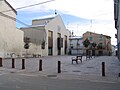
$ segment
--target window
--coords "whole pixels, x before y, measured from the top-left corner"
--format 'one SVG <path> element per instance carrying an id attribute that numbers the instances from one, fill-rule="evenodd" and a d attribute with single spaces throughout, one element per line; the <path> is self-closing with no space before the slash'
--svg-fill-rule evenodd
<path id="1" fill-rule="evenodd" d="M 89 47 L 92 48 L 92 43 L 90 43 Z"/>
<path id="2" fill-rule="evenodd" d="M 48 31 L 48 47 L 53 47 L 53 32 L 52 31 Z"/>
<path id="3" fill-rule="evenodd" d="M 99 43 L 99 47 L 100 45 L 102 48 L 103 44 L 104 43 Z"/>
<path id="4" fill-rule="evenodd" d="M 64 49 L 66 55 L 67 45 L 67 35 L 64 35 Z"/>
<path id="5" fill-rule="evenodd" d="M 99 40 L 103 40 L 103 37 L 101 36 L 100 35 Z"/>
<path id="6" fill-rule="evenodd" d="M 92 37 L 89 37 L 89 40 L 92 41 Z"/>
<path id="7" fill-rule="evenodd" d="M 70 47 L 73 48 L 73 44 L 70 44 Z"/>
<path id="8" fill-rule="evenodd" d="M 97 47 L 99 49 L 103 49 L 103 43 L 99 43 Z"/>

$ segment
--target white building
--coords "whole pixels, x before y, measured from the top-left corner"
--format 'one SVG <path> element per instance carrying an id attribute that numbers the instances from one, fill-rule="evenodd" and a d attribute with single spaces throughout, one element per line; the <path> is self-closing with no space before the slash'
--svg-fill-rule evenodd
<path id="1" fill-rule="evenodd" d="M 70 54 L 75 55 L 82 55 L 83 53 L 83 38 L 79 36 L 72 36 L 69 38 L 70 42 L 70 47 L 69 51 L 70 49 Z"/>
<path id="2" fill-rule="evenodd" d="M 23 45 L 23 31 L 20 30 L 16 28 L 16 15 L 17 13 L 11 5 L 5 0 L 0 0 L 0 57 L 7 58 L 15 56 L 20 56 L 22 55 Z"/>
<path id="3" fill-rule="evenodd" d="M 67 30 L 60 16 L 61 15 L 54 15 L 56 16 L 40 19 L 32 20 L 32 25 L 33 26 L 29 27 L 22 28 L 20 29 L 24 31 L 24 38 L 29 38 L 30 42 L 29 44 L 30 46 L 28 50 L 28 54 L 32 55 L 35 54 L 39 54 L 43 56 L 54 55 L 64 55 L 68 53 L 69 41 L 70 31 Z"/>
<path id="4" fill-rule="evenodd" d="M 115 23 L 115 27 L 117 30 L 117 36 L 116 34 L 117 42 L 117 48 L 118 46 L 117 53 L 118 58 L 120 61 L 120 0 L 114 0 L 114 17 Z"/>
<path id="5" fill-rule="evenodd" d="M 117 50 L 116 46 L 112 45 L 111 44 L 112 50 L 112 55 L 114 55 L 115 57 L 116 53 L 116 49 Z"/>

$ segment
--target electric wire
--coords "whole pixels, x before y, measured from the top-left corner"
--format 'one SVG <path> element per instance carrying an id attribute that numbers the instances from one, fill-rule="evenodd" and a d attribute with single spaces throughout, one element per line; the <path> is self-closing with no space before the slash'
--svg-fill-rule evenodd
<path id="1" fill-rule="evenodd" d="M 1 12 L 0 11 L 0 16 L 2 16 L 8 18 L 17 22 L 25 26 L 29 26 L 30 28 L 30 25 L 28 25 L 19 20 L 15 18 L 5 14 Z"/>
<path id="2" fill-rule="evenodd" d="M 15 18 L 5 14 L 1 12 L 0 11 L 0 16 L 2 16 L 12 20 L 21 24 L 28 27 L 29 28 L 31 28 L 35 30 L 44 30 L 46 29 L 40 29 L 36 27 L 32 27 L 31 25 L 26 24 L 23 22 Z M 46 30 L 45 32 L 45 37 L 44 38 L 46 42 L 46 35 L 47 37 Z"/>
<path id="3" fill-rule="evenodd" d="M 31 7 L 42 4 L 54 1 L 56 0 L 50 0 L 48 1 L 47 1 L 35 4 L 30 5 L 17 8 L 14 10 L 18 10 L 27 8 Z M 3 12 L 8 12 L 13 10 L 6 10 L 4 11 L 0 11 Z"/>
<path id="4" fill-rule="evenodd" d="M 5 14 L 2 12 L 8 12 L 13 10 L 4 10 L 6 11 L 1 11 L 0 14 L 0 16 L 2 16 L 10 19 L 15 21 L 16 22 L 17 22 L 23 25 L 37 30 L 41 30 L 42 29 L 37 29 L 33 27 L 30 26 L 32 25 L 28 25 L 21 21 L 11 16 Z M 14 10 L 18 10 L 27 8 L 31 7 L 42 4 L 47 3 L 52 1 L 56 1 L 54 0 L 51 0 L 47 1 L 35 4 L 22 7 L 17 8 Z M 45 34 L 46 36 L 46 31 Z"/>

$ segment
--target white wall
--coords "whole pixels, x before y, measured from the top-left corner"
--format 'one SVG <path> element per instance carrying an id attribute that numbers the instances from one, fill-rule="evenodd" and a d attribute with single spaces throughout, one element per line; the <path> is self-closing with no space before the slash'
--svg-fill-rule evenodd
<path id="1" fill-rule="evenodd" d="M 41 49 L 41 47 L 42 41 L 46 39 L 46 33 L 44 27 L 38 26 L 35 27 L 21 28 L 22 31 L 24 31 L 24 36 L 22 37 L 26 37 L 30 38 L 29 50 L 28 48 L 27 53 L 27 54 L 31 55 L 36 54 L 40 54 L 42 56 L 45 54 L 42 54 L 42 51 L 45 51 Z M 26 53 L 26 49 L 24 53 L 25 55 Z"/>
<path id="2" fill-rule="evenodd" d="M 28 49 L 28 53 L 31 54 L 41 54 L 43 56 L 48 56 L 48 33 L 49 29 L 51 31 L 53 31 L 53 55 L 58 55 L 58 51 L 57 44 L 58 33 L 61 33 L 61 37 L 63 38 L 63 48 L 61 50 L 61 55 L 64 55 L 64 41 L 65 39 L 64 38 L 66 34 L 68 41 L 67 39 L 68 47 L 69 49 L 69 40 L 70 32 L 66 29 L 64 24 L 60 16 L 59 15 L 55 17 L 53 18 L 55 19 L 51 19 L 44 27 L 45 27 L 44 29 L 43 26 L 42 26 L 46 20 L 38 21 L 40 20 L 33 20 L 32 23 L 34 24 L 31 29 L 31 27 L 29 28 L 20 28 L 26 33 L 23 35 L 30 37 L 31 37 L 31 40 L 32 38 L 34 42 L 34 38 L 35 39 L 43 40 L 44 37 L 45 43 L 45 49 L 41 49 L 41 43 L 38 45 L 37 45 L 33 42 L 31 42 L 30 44 L 30 48 Z M 37 28 L 42 30 L 36 30 L 33 28 Z"/>
<path id="3" fill-rule="evenodd" d="M 112 55 L 116 55 L 116 47 L 112 45 L 111 48 L 112 46 Z"/>
<path id="4" fill-rule="evenodd" d="M 38 54 L 42 56 L 42 52 L 41 45 L 37 45 L 32 43 L 30 43 L 30 46 L 28 50 L 27 48 L 27 54 L 31 56 L 34 54 L 34 55 L 38 55 Z M 25 52 L 25 54 L 26 54 L 26 53 Z"/>
<path id="5" fill-rule="evenodd" d="M 0 15 L 0 57 L 8 57 L 12 56 L 10 55 L 14 53 L 16 54 L 21 53 L 23 48 L 23 32 L 17 29 L 16 28 L 16 21 L 15 21 L 11 19 Z M 11 9 L 4 1 L 0 1 L 0 11 L 10 10 Z M 12 17 L 16 18 L 16 14 L 12 11 L 8 12 L 3 13 Z"/>
<path id="6" fill-rule="evenodd" d="M 46 29 L 47 31 L 45 32 L 48 32 L 48 30 L 53 31 L 53 55 L 57 55 L 58 54 L 57 41 L 58 33 L 61 33 L 61 38 L 63 38 L 63 48 L 61 48 L 61 55 L 64 55 L 64 35 L 67 35 L 67 39 L 68 39 L 67 41 L 69 45 L 69 40 L 70 33 L 66 28 L 60 16 L 58 14 L 56 17 L 47 24 Z M 46 49 L 45 53 L 48 54 L 47 51 L 48 53 L 48 44 L 46 45 Z M 48 43 L 48 39 L 47 37 L 46 40 Z M 48 33 L 47 36 L 48 37 Z"/>
<path id="7" fill-rule="evenodd" d="M 73 46 L 73 48 L 83 48 L 83 42 L 82 44 L 83 40 L 72 39 L 70 44 L 74 45 Z M 77 47 L 77 42 L 79 45 Z"/>
<path id="8" fill-rule="evenodd" d="M 43 25 L 41 28 L 41 26 L 37 26 L 35 27 L 21 28 L 22 31 L 24 31 L 24 37 L 30 38 L 30 42 L 34 44 L 41 45 L 42 41 L 46 38 L 46 33 Z"/>
<path id="9" fill-rule="evenodd" d="M 69 49 L 71 49 L 71 53 L 72 55 L 83 54 L 83 42 L 82 44 L 83 41 L 84 40 L 77 37 L 70 37 L 70 45 L 74 47 Z M 77 45 L 78 44 L 80 45 Z"/>

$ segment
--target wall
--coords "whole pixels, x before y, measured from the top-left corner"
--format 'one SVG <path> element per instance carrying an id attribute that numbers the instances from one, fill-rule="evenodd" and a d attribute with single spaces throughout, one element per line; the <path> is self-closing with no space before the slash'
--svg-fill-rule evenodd
<path id="1" fill-rule="evenodd" d="M 69 40 L 70 32 L 66 29 L 64 24 L 60 16 L 58 16 L 60 15 L 56 16 L 53 18 L 49 18 L 45 20 L 46 19 L 40 20 L 42 19 L 38 20 L 40 19 L 36 20 L 32 20 L 32 22 L 33 26 L 31 27 L 25 28 L 21 28 L 21 31 L 22 29 L 25 33 L 24 32 L 24 37 L 26 37 L 26 36 L 30 38 L 31 39 L 30 48 L 26 51 L 30 54 L 36 53 L 37 51 L 37 54 L 41 54 L 43 56 L 48 56 L 48 31 L 52 31 L 53 33 L 53 54 L 51 55 L 58 55 L 57 41 L 58 33 L 61 33 L 61 37 L 63 38 L 63 48 L 61 50 L 61 55 L 64 55 L 65 51 L 64 50 L 65 45 L 64 47 L 65 41 L 64 43 L 65 37 L 66 34 L 67 38 L 67 46 L 68 44 L 67 53 L 68 53 L 69 44 Z M 41 41 L 44 39 L 45 41 L 45 49 L 41 49 L 41 43 L 42 45 Z M 38 44 L 34 41 L 41 42 Z M 43 23 L 48 22 L 45 24 Z"/>
<path id="2" fill-rule="evenodd" d="M 29 49 L 25 51 L 27 51 L 27 55 L 28 53 L 30 57 L 31 56 L 34 54 L 40 54 L 42 56 L 45 54 L 42 54 L 42 50 L 43 52 L 45 51 L 41 49 L 41 45 L 43 40 L 46 40 L 46 33 L 43 25 L 42 27 L 40 26 L 35 26 L 35 27 L 21 28 L 22 31 L 24 31 L 24 36 L 22 37 L 26 38 L 24 37 L 30 38 Z M 23 53 L 26 54 L 26 52 Z"/>
<path id="3" fill-rule="evenodd" d="M 49 22 L 46 27 L 46 31 L 47 33 L 48 31 L 48 30 L 53 31 L 53 55 L 57 55 L 58 54 L 57 41 L 58 33 L 62 34 L 61 35 L 61 38 L 63 38 L 63 48 L 61 48 L 61 55 L 64 55 L 64 43 L 65 45 L 64 41 L 64 37 L 66 34 L 67 38 L 67 42 L 69 46 L 69 39 L 70 33 L 66 28 L 60 16 L 58 14 L 54 19 Z M 48 45 L 46 45 L 46 52 L 48 52 Z M 48 38 L 45 40 L 48 42 Z M 48 37 L 48 33 L 47 34 L 47 38 Z M 68 53 L 68 48 L 67 51 Z"/>
<path id="4" fill-rule="evenodd" d="M 120 61 L 120 7 L 119 9 L 120 5 L 120 0 L 119 2 L 118 5 L 119 3 L 118 10 L 119 10 L 118 13 L 118 23 L 116 24 L 118 24 L 117 37 L 117 43 L 118 51 L 117 56 L 118 54 L 118 58 Z"/>
<path id="5" fill-rule="evenodd" d="M 38 19 L 32 20 L 32 25 L 45 25 L 51 21 L 51 20 L 55 18 L 54 17 L 50 18 Z"/>
<path id="6" fill-rule="evenodd" d="M 87 37 L 89 39 L 89 37 L 92 37 L 92 40 L 89 40 L 90 42 L 91 43 L 95 42 L 97 44 L 96 47 L 96 55 L 97 55 L 99 51 L 103 51 L 103 55 L 109 55 L 109 51 L 111 53 L 112 52 L 111 47 L 111 38 L 108 36 L 100 34 L 98 34 L 90 32 L 87 32 L 83 34 L 83 39 L 84 41 Z M 98 49 L 97 47 L 99 43 L 102 43 L 103 44 L 103 48 L 102 49 Z M 86 51 L 87 50 L 84 50 L 84 54 Z M 102 37 L 101 41 L 100 38 L 100 37 Z M 84 49 L 86 49 L 85 46 Z M 91 33 L 91 34 L 90 35 L 90 33 Z M 89 47 L 89 46 L 88 45 L 88 47 Z"/>
<path id="7" fill-rule="evenodd" d="M 0 57 L 10 57 L 14 54 L 17 54 L 15 55 L 19 54 L 21 55 L 20 53 L 22 52 L 23 44 L 23 32 L 17 29 L 16 28 L 16 21 L 15 21 L 11 19 L 0 15 Z M 11 9 L 9 5 L 7 5 L 4 1 L 0 1 L 0 12 L 2 11 L 9 10 Z M 16 17 L 16 13 L 12 10 L 9 12 L 4 12 L 4 14 L 9 15 L 11 17 L 17 18 Z"/>
<path id="8" fill-rule="evenodd" d="M 79 54 L 83 54 L 83 42 L 82 44 L 83 40 L 83 39 L 79 37 L 80 38 L 76 37 L 78 38 L 72 37 L 70 37 L 70 50 L 70 54 L 75 55 Z M 74 47 L 71 48 L 72 45 Z"/>
<path id="9" fill-rule="evenodd" d="M 118 51 L 117 56 L 118 54 L 118 58 L 120 61 L 120 29 L 119 27 L 117 33 L 118 31 L 117 35 L 118 33 L 117 38 L 117 43 Z"/>
<path id="10" fill-rule="evenodd" d="M 46 34 L 45 29 L 44 27 L 46 26 L 35 26 L 35 27 L 21 28 L 20 28 L 23 32 L 24 30 L 24 39 L 25 37 L 30 38 L 30 41 L 31 43 L 39 45 L 43 43 L 41 42 L 46 38 Z"/>

